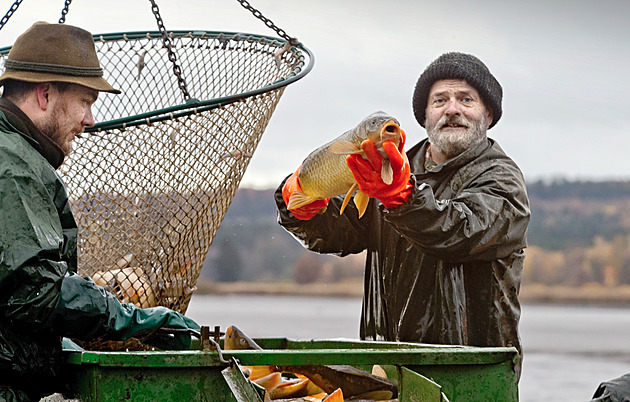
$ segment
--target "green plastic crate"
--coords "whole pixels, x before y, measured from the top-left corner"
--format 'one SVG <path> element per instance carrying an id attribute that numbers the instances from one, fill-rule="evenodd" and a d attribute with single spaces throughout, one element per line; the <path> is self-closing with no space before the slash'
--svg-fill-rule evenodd
<path id="1" fill-rule="evenodd" d="M 263 401 L 263 391 L 246 379 L 235 361 L 243 365 L 275 365 L 348 364 L 370 371 L 374 363 L 385 367 L 389 378 L 398 384 L 400 401 L 467 401 L 518 401 L 518 391 L 515 367 L 519 358 L 515 348 L 495 347 L 490 348 L 349 340 L 293 340 L 285 338 L 263 338 L 255 340 L 264 350 L 221 351 L 209 350 L 130 352 L 104 352 L 67 350 L 67 396 L 86 401 L 227 401 Z"/>

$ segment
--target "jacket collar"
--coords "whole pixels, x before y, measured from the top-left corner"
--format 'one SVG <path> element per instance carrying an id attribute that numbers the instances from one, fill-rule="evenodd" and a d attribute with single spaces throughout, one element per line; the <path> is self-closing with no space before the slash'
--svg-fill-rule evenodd
<path id="1" fill-rule="evenodd" d="M 488 138 L 473 148 L 468 149 L 455 157 L 441 164 L 434 167 L 430 172 L 426 172 L 424 168 L 424 163 L 427 147 L 429 144 L 428 139 L 423 140 L 410 149 L 412 169 L 417 174 L 445 173 L 456 170 L 477 158 L 489 148 L 493 146 L 494 140 Z"/>
<path id="2" fill-rule="evenodd" d="M 48 137 L 39 130 L 25 113 L 17 106 L 12 102 L 0 96 L 0 110 L 3 111 L 9 123 L 13 125 L 19 133 L 52 165 L 54 169 L 58 169 L 64 161 L 65 156 L 61 148 Z"/>

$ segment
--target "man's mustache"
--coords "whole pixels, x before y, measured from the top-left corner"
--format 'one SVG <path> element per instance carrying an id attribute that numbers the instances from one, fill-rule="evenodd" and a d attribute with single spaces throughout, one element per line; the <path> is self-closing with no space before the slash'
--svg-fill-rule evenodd
<path id="1" fill-rule="evenodd" d="M 440 120 L 437 125 L 440 129 L 446 127 L 455 127 L 462 126 L 460 127 L 470 128 L 470 122 L 466 118 L 462 116 L 455 115 L 453 116 L 443 116 Z"/>

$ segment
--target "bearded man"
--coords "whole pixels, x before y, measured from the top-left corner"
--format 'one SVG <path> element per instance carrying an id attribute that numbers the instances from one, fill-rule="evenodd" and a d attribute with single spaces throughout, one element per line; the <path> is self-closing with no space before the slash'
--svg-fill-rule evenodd
<path id="1" fill-rule="evenodd" d="M 103 77 L 92 36 L 87 30 L 65 24 L 36 23 L 18 38 L 4 62 L 5 69 L 0 79 L 3 90 L 0 100 L 0 277 L 0 401 L 25 401 L 40 400 L 43 396 L 64 390 L 62 344 L 62 337 L 89 341 L 97 338 L 120 340 L 136 337 L 150 345 L 165 349 L 187 349 L 192 341 L 187 330 L 173 336 L 157 331 L 163 327 L 198 330 L 200 326 L 189 318 L 165 307 L 139 308 L 132 304 L 119 302 L 114 295 L 92 281 L 77 274 L 78 230 L 70 206 L 64 182 L 56 171 L 71 150 L 73 138 L 96 124 L 91 109 L 100 92 L 119 94 Z"/>
<path id="2" fill-rule="evenodd" d="M 342 197 L 320 200 L 294 210 L 287 210 L 288 195 L 300 187 L 297 174 L 290 175 L 280 186 L 275 194 L 280 224 L 313 251 L 343 255 L 367 251 L 360 335 L 361 339 L 481 346 L 513 346 L 521 353 L 518 325 L 520 316 L 519 292 L 530 212 L 524 179 L 520 170 L 495 141 L 486 136 L 486 131 L 496 125 L 502 114 L 502 88 L 486 66 L 475 56 L 459 53 L 447 53 L 434 60 L 419 77 L 413 96 L 413 108 L 416 119 L 427 131 L 428 137 L 404 153 L 404 137 L 398 148 L 390 141 L 383 145 L 394 170 L 394 178 L 391 184 L 384 183 L 380 175 L 382 159 L 373 142 L 366 140 L 362 145 L 368 160 L 358 155 L 348 156 L 347 162 L 362 192 L 372 198 L 364 215 L 360 220 L 352 202 L 341 216 Z M 514 369 L 520 376 L 520 360 Z"/>

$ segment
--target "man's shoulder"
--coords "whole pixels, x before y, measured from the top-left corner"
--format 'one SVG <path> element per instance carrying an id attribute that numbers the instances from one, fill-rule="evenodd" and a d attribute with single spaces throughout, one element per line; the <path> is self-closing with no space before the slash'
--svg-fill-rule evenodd
<path id="1" fill-rule="evenodd" d="M 10 122 L 5 113 L 1 108 L 0 111 L 0 146 L 5 147 L 22 143 L 24 139 L 17 128 Z"/>
<path id="2" fill-rule="evenodd" d="M 487 158 L 493 160 L 498 165 L 503 164 L 513 166 L 520 172 L 520 169 L 517 164 L 503 149 L 496 140 L 489 138 L 488 139 L 490 142 L 490 146 L 486 150 L 481 156 L 483 158 Z"/>
<path id="3" fill-rule="evenodd" d="M 488 152 L 497 153 L 509 158 L 507 154 L 500 145 L 498 141 L 492 138 L 488 137 L 488 141 L 490 142 L 490 147 L 488 148 Z"/>
<path id="4" fill-rule="evenodd" d="M 9 170 L 14 172 L 23 171 L 41 171 L 48 163 L 44 157 L 21 135 L 17 132 L 0 126 L 0 165 L 5 173 Z"/>
<path id="5" fill-rule="evenodd" d="M 0 126 L 0 152 L 8 155 L 12 154 L 16 154 L 26 156 L 32 152 L 38 153 L 33 146 L 21 135 L 17 132 L 12 130 L 5 129 L 4 127 Z"/>
<path id="6" fill-rule="evenodd" d="M 499 186 L 503 183 L 517 184 L 521 187 L 525 186 L 524 176 L 521 170 L 513 159 L 509 157 L 501 147 L 495 140 L 489 139 L 490 145 L 488 146 L 474 158 L 460 168 L 457 175 L 457 178 L 468 185 L 478 185 L 482 182 L 484 186 L 490 183 Z"/>

